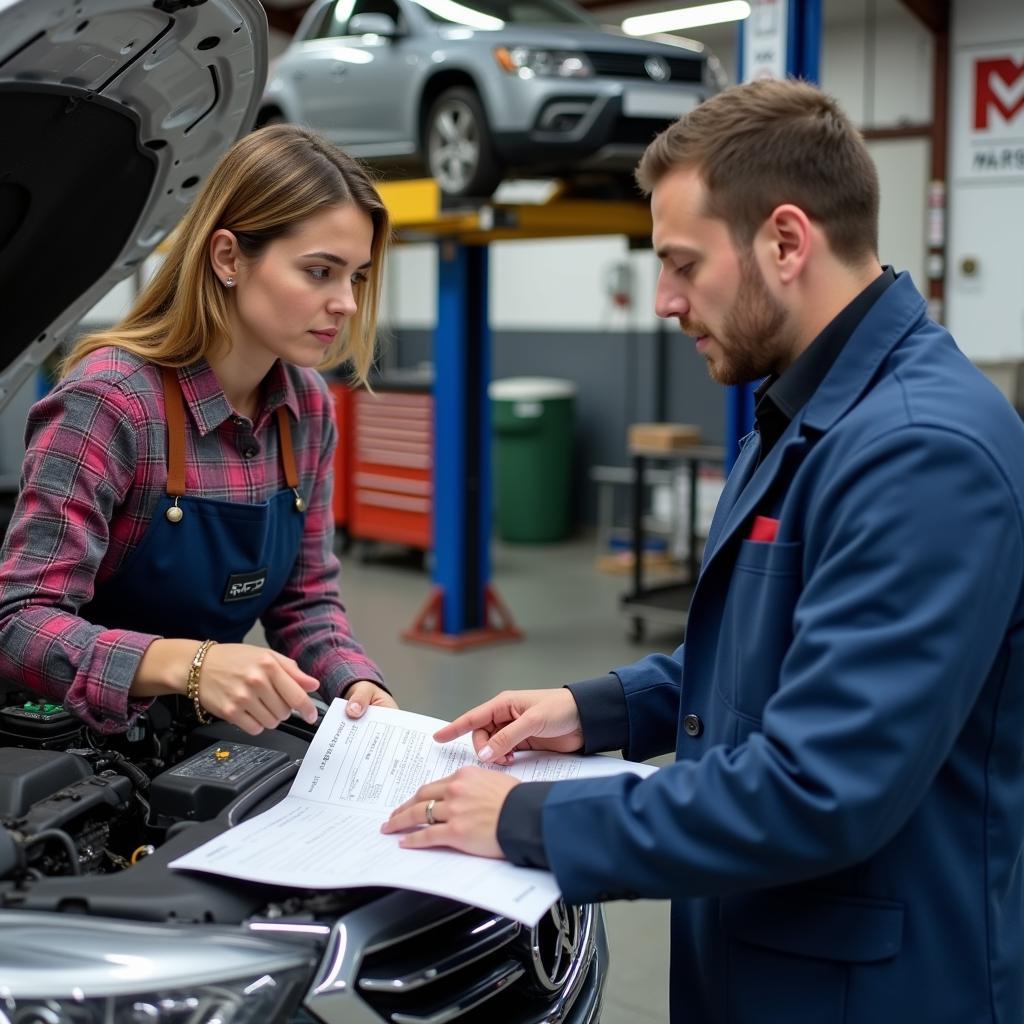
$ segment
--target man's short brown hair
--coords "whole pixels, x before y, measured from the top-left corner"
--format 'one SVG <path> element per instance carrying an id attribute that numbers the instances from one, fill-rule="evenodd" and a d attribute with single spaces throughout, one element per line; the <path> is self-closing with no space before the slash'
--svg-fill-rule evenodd
<path id="1" fill-rule="evenodd" d="M 877 254 L 879 189 L 876 169 L 860 135 L 834 100 L 807 82 L 766 80 L 731 87 L 712 97 L 658 135 L 646 149 L 635 174 L 643 192 L 650 193 L 665 174 L 678 167 L 697 167 L 707 189 L 707 214 L 725 220 L 736 243 L 746 248 L 771 212 L 782 203 L 793 203 L 822 226 L 834 254 L 846 263 L 855 265 Z"/>

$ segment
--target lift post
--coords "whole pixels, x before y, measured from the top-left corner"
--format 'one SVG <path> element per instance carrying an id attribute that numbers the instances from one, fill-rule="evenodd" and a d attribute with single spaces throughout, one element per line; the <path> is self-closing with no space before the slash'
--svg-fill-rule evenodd
<path id="1" fill-rule="evenodd" d="M 816 82 L 819 77 L 821 30 L 821 0 L 751 0 L 752 13 L 739 27 L 737 62 L 742 80 L 748 81 L 763 77 L 792 77 Z M 728 387 L 726 394 L 726 420 L 725 431 L 726 473 L 730 471 L 738 455 L 740 439 L 752 429 L 754 421 L 753 384 L 741 384 Z"/>
<path id="2" fill-rule="evenodd" d="M 490 586 L 491 473 L 490 468 L 491 431 L 487 387 L 490 377 L 490 329 L 488 319 L 488 248 L 484 245 L 463 245 L 451 239 L 439 242 L 438 320 L 434 338 L 434 390 L 435 426 L 433 526 L 435 587 L 412 627 L 402 635 L 405 639 L 454 650 L 496 641 L 520 639 L 522 635 Z"/>
<path id="3" fill-rule="evenodd" d="M 381 191 L 399 242 L 434 240 L 438 243 L 439 271 L 437 322 L 434 337 L 434 478 L 433 503 L 434 587 L 412 626 L 402 634 L 404 639 L 453 651 L 522 637 L 491 583 L 490 541 L 492 512 L 491 425 L 488 391 L 491 372 L 491 335 L 488 317 L 488 243 L 498 240 L 620 234 L 649 241 L 651 226 L 648 204 L 640 199 L 617 201 L 555 197 L 543 204 L 487 204 L 459 210 L 442 210 L 440 191 L 432 179 L 383 184 Z"/>

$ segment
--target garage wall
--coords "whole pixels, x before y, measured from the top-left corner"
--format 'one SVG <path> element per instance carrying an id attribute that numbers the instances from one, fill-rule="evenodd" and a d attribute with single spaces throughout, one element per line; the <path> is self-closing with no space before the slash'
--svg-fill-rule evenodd
<path id="1" fill-rule="evenodd" d="M 1024 223 L 1024 8 L 1019 0 L 953 0 L 950 133 L 951 145 L 949 202 L 950 226 L 946 280 L 948 322 L 967 354 L 979 362 L 1008 364 L 1019 379 L 1024 375 L 1024 255 L 1021 244 L 1021 227 Z M 1024 381 L 1003 390 L 1019 405 L 1024 399 Z"/>
<path id="2" fill-rule="evenodd" d="M 651 251 L 629 252 L 622 237 L 497 243 L 492 246 L 490 311 L 494 342 L 494 376 L 549 375 L 574 379 L 579 389 L 578 453 L 581 464 L 624 464 L 627 423 L 662 415 L 667 419 L 699 424 L 707 441 L 721 442 L 724 431 L 724 391 L 708 378 L 703 362 L 673 325 L 660 326 L 652 307 L 657 264 Z M 826 33 L 822 57 L 822 82 L 861 127 L 880 128 L 930 122 L 932 45 L 930 34 L 895 0 L 830 0 L 826 4 Z M 880 254 L 883 261 L 905 270 L 924 288 L 925 218 L 929 149 L 926 139 L 902 139 L 870 143 L 882 185 Z M 398 248 L 389 271 L 385 316 L 395 339 L 384 363 L 403 366 L 429 363 L 436 290 L 436 261 L 432 244 Z M 735 74 L 735 27 L 709 31 L 706 38 L 731 76 Z M 624 308 L 612 303 L 608 283 L 622 265 L 628 267 L 632 282 L 631 304 Z M 660 365 L 669 382 L 659 401 Z"/>
<path id="3" fill-rule="evenodd" d="M 724 392 L 708 378 L 703 363 L 673 326 L 659 323 L 651 307 L 657 268 L 651 251 L 629 252 L 622 237 L 494 244 L 491 255 L 491 322 L 494 335 L 494 376 L 549 375 L 575 380 L 579 395 L 578 451 L 581 479 L 590 464 L 625 464 L 625 432 L 629 422 L 660 417 L 699 424 L 709 442 L 721 441 L 724 421 Z M 826 0 L 821 82 L 863 127 L 924 123 L 930 119 L 931 38 L 897 0 Z M 919 139 L 871 144 L 882 182 L 881 254 L 884 261 L 909 270 L 923 284 L 925 194 L 928 162 L 927 144 Z M 383 320 L 392 337 L 381 356 L 384 367 L 429 364 L 437 284 L 435 248 L 429 244 L 396 248 L 388 270 Z M 111 323 L 127 309 L 136 288 L 126 280 L 85 317 L 85 327 Z M 716 27 L 700 37 L 718 54 L 728 74 L 735 77 L 735 27 Z M 630 302 L 624 306 L 612 302 L 609 284 L 627 282 Z"/>

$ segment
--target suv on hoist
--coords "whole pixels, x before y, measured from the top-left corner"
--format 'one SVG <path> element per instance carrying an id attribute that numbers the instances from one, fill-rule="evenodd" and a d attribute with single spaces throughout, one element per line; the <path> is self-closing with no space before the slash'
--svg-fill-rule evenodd
<path id="1" fill-rule="evenodd" d="M 310 125 L 352 153 L 391 172 L 432 174 L 447 196 L 490 196 L 505 175 L 630 175 L 646 144 L 672 120 L 690 110 L 723 83 L 719 62 L 699 44 L 679 38 L 637 39 L 605 27 L 571 0 L 317 0 L 305 15 L 290 46 L 275 63 L 258 115 L 260 123 L 283 119 Z"/>

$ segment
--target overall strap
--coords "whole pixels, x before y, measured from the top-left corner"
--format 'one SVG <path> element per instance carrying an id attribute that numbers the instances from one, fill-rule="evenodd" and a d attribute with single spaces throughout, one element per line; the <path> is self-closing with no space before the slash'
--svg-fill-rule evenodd
<path id="1" fill-rule="evenodd" d="M 298 488 L 299 480 L 295 458 L 290 425 L 286 407 L 282 405 L 278 407 L 276 411 L 279 439 L 279 447 L 287 485 L 292 491 L 294 495 L 294 507 L 300 513 L 304 513 L 308 507 Z"/>
<path id="2" fill-rule="evenodd" d="M 185 413 L 182 393 L 175 369 L 164 365 L 161 369 L 165 402 L 165 413 L 167 424 L 168 467 L 166 492 L 169 496 L 178 497 L 185 495 Z"/>
<path id="3" fill-rule="evenodd" d="M 276 413 L 279 438 L 279 446 L 286 482 L 289 488 L 294 490 L 298 487 L 299 479 L 295 458 L 290 424 L 286 407 L 282 405 L 277 408 Z"/>
<path id="4" fill-rule="evenodd" d="M 186 427 L 184 401 L 176 370 L 165 366 L 161 368 L 165 401 L 165 412 L 167 423 L 168 470 L 166 491 L 169 496 L 180 497 L 186 494 L 185 457 L 185 443 Z M 279 406 L 276 412 L 280 451 L 286 484 L 296 495 L 296 507 L 300 512 L 305 510 L 305 503 L 298 491 L 299 479 L 287 410 L 284 406 Z"/>

